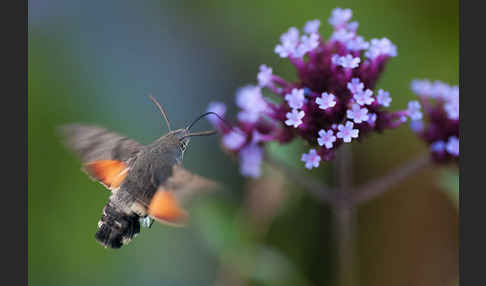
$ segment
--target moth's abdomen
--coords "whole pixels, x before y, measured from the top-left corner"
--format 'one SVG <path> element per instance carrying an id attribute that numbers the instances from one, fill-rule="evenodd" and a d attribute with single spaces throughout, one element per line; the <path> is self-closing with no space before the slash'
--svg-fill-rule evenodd
<path id="1" fill-rule="evenodd" d="M 140 232 L 139 216 L 135 214 L 128 215 L 119 211 L 119 210 L 111 205 L 111 201 L 103 208 L 103 214 L 98 224 L 98 230 L 95 235 L 96 240 L 105 247 L 115 248 L 116 249 L 121 247 L 121 246 L 130 242 L 134 235 Z"/>

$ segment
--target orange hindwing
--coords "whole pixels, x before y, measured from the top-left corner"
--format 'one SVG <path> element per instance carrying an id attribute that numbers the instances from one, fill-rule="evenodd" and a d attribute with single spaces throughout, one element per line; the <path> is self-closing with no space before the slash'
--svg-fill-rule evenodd
<path id="1" fill-rule="evenodd" d="M 154 195 L 149 206 L 148 210 L 148 214 L 160 222 L 168 224 L 174 226 L 183 226 L 187 220 L 188 216 L 187 212 L 181 207 L 178 201 L 175 197 L 172 192 L 167 191 L 160 187 Z"/>

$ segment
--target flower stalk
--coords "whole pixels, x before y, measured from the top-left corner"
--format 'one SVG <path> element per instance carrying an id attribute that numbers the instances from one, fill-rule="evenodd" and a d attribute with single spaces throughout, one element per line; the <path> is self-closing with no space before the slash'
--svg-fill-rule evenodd
<path id="1" fill-rule="evenodd" d="M 336 194 L 338 198 L 332 206 L 335 240 L 337 247 L 337 268 L 337 281 L 336 285 L 341 286 L 347 286 L 358 285 L 357 273 L 356 246 L 356 210 L 355 206 L 352 202 L 352 161 L 351 146 L 346 145 L 337 152 L 335 163 L 335 170 L 337 182 Z"/>

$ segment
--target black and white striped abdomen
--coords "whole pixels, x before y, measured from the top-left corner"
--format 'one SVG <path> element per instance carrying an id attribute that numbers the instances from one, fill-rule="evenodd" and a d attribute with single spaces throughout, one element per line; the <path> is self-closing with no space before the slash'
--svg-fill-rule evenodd
<path id="1" fill-rule="evenodd" d="M 95 235 L 96 240 L 105 247 L 116 248 L 120 248 L 121 246 L 130 242 L 134 235 L 140 232 L 140 226 L 139 217 L 137 214 L 133 213 L 129 215 L 120 211 L 118 208 L 114 207 L 110 200 L 103 210 L 103 214 L 98 223 L 98 230 Z"/>

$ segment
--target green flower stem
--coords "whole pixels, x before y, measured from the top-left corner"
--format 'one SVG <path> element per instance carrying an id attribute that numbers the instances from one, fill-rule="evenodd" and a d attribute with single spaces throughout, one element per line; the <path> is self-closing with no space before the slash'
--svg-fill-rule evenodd
<path id="1" fill-rule="evenodd" d="M 357 271 L 356 246 L 357 231 L 356 230 L 356 212 L 355 207 L 351 200 L 353 192 L 352 185 L 352 159 L 351 146 L 346 144 L 336 153 L 335 170 L 335 177 L 337 178 L 336 199 L 332 206 L 333 210 L 335 242 L 337 246 L 337 281 L 336 285 L 343 286 L 347 286 L 358 285 L 358 280 L 356 276 Z"/>

